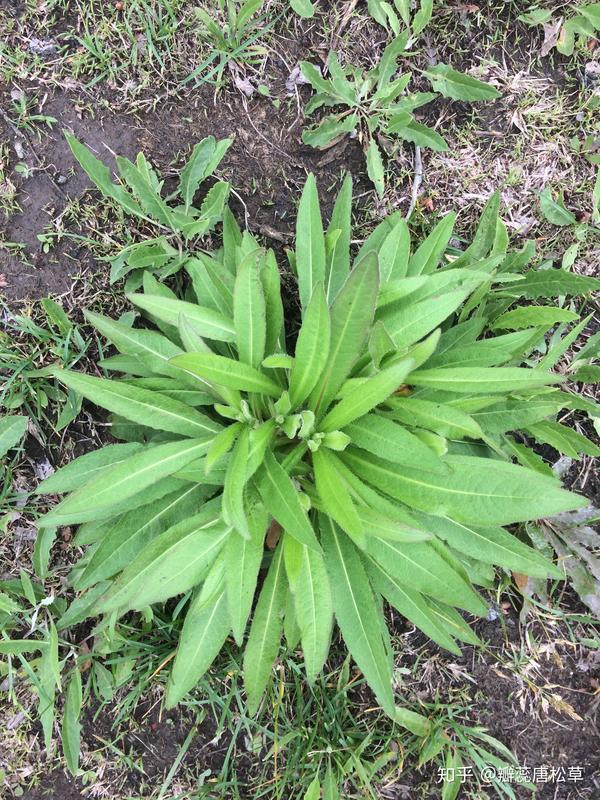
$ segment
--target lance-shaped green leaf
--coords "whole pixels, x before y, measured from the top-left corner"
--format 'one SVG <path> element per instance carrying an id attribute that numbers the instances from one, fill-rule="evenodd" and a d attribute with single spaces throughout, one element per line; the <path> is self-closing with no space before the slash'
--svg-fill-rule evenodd
<path id="1" fill-rule="evenodd" d="M 323 78 L 319 70 L 314 65 L 309 62 L 301 61 L 300 66 L 304 77 L 308 80 L 315 91 L 326 94 L 330 92 L 332 88 L 331 82 Z"/>
<path id="2" fill-rule="evenodd" d="M 264 540 L 268 523 L 267 513 L 260 506 L 249 512 L 248 525 L 250 529 L 250 539 L 245 539 L 235 533 L 228 537 L 224 549 L 225 577 L 227 601 L 230 623 L 235 640 L 239 647 L 242 643 L 244 632 L 251 609 L 256 588 L 258 575 L 263 556 Z"/>
<path id="3" fill-rule="evenodd" d="M 349 173 L 345 178 L 336 199 L 327 232 L 327 237 L 331 236 L 337 231 L 338 233 L 333 251 L 327 254 L 325 285 L 327 303 L 331 304 L 346 280 L 350 269 L 351 216 L 352 208 L 352 178 Z"/>
<path id="4" fill-rule="evenodd" d="M 440 389 L 451 392 L 472 394 L 477 393 L 483 394 L 502 393 L 525 390 L 563 381 L 565 377 L 542 370 L 516 367 L 477 368 L 461 367 L 450 367 L 419 370 L 413 372 L 410 377 L 411 384 L 418 386 Z"/>
<path id="5" fill-rule="evenodd" d="M 562 398 L 544 394 L 538 397 L 529 397 L 526 403 L 514 400 L 502 401 L 473 411 L 472 416 L 486 433 L 498 434 L 520 429 L 555 415 L 563 406 Z"/>
<path id="6" fill-rule="evenodd" d="M 192 484 L 181 484 L 180 488 L 151 503 L 126 513 L 112 520 L 108 530 L 83 570 L 73 582 L 74 588 L 80 590 L 113 576 L 130 563 L 150 542 L 164 531 L 180 521 L 193 515 L 205 500 L 215 492 L 215 487 Z"/>
<path id="7" fill-rule="evenodd" d="M 263 465 L 257 474 L 257 484 L 265 506 L 269 512 L 277 521 L 287 533 L 310 548 L 321 551 L 311 524 L 298 496 L 298 491 L 291 479 L 283 468 L 271 453 L 267 450 Z"/>
<path id="8" fill-rule="evenodd" d="M 330 349 L 330 335 L 331 327 L 329 310 L 322 283 L 318 283 L 315 287 L 310 301 L 305 311 L 301 328 L 297 339 L 294 362 L 291 371 L 289 383 L 289 392 L 292 408 L 299 406 L 310 394 L 320 377 L 327 363 Z"/>
<path id="9" fill-rule="evenodd" d="M 147 162 L 141 152 L 137 159 L 137 164 L 132 163 L 129 159 L 117 155 L 115 161 L 122 180 L 129 186 L 145 213 L 168 227 L 173 227 L 173 212 L 160 195 L 160 187 L 154 179 L 149 175 Z"/>
<path id="10" fill-rule="evenodd" d="M 44 738 L 44 746 L 49 753 L 51 749 L 55 715 L 55 699 L 57 686 L 60 687 L 60 674 L 58 648 L 58 635 L 54 622 L 50 621 L 47 639 L 47 647 L 43 648 L 36 672 L 36 691 L 38 695 L 38 716 L 42 727 Z"/>
<path id="11" fill-rule="evenodd" d="M 390 604 L 434 641 L 454 654 L 460 655 L 460 650 L 439 619 L 431 611 L 420 593 L 415 591 L 391 576 L 371 557 L 366 565 L 374 587 Z"/>
<path id="12" fill-rule="evenodd" d="M 555 475 L 550 467 L 540 456 L 535 453 L 527 446 L 516 442 L 509 436 L 502 436 L 501 440 L 506 453 L 515 458 L 519 464 L 533 470 L 549 476 Z"/>
<path id="13" fill-rule="evenodd" d="M 413 367 L 415 362 L 409 358 L 398 362 L 382 370 L 374 376 L 369 378 L 347 393 L 338 404 L 331 409 L 320 424 L 320 430 L 326 432 L 343 428 L 364 415 L 382 403 L 401 386 Z"/>
<path id="14" fill-rule="evenodd" d="M 213 173 L 222 159 L 232 142 L 232 139 L 225 139 L 217 142 L 212 135 L 203 139 L 194 146 L 190 157 L 181 172 L 178 190 L 183 200 L 186 214 L 192 204 L 194 196 L 201 182 Z"/>
<path id="15" fill-rule="evenodd" d="M 414 115 L 407 110 L 396 112 L 390 117 L 385 130 L 388 133 L 393 133 L 400 132 L 400 136 L 404 128 L 410 124 L 414 119 Z M 404 83 L 406 76 L 402 76 L 399 80 Z"/>
<path id="16" fill-rule="evenodd" d="M 18 613 L 23 610 L 19 603 L 14 600 L 7 594 L 3 592 L 0 592 L 0 612 L 8 614 Z M 35 573 L 38 574 L 37 568 Z"/>
<path id="17" fill-rule="evenodd" d="M 303 547 L 299 542 L 284 531 L 282 539 L 284 551 L 284 561 L 289 588 L 293 594 L 296 590 L 296 586 L 299 573 L 301 568 Z"/>
<path id="18" fill-rule="evenodd" d="M 406 276 L 410 253 L 410 234 L 405 219 L 399 218 L 391 231 L 384 240 L 379 250 L 379 261 L 380 281 L 382 286 L 391 281 L 398 281 Z"/>
<path id="19" fill-rule="evenodd" d="M 553 341 L 549 347 L 547 353 L 538 363 L 538 367 L 544 369 L 550 369 L 558 363 L 564 354 L 568 352 L 572 346 L 579 338 L 581 334 L 586 328 L 594 312 L 585 317 L 575 326 L 557 341 Z M 578 359 L 582 355 L 578 353 Z"/>
<path id="20" fill-rule="evenodd" d="M 251 538 L 244 503 L 244 493 L 248 477 L 247 465 L 248 457 L 249 427 L 245 426 L 242 430 L 235 444 L 230 462 L 227 469 L 223 490 L 222 501 L 222 510 L 225 521 L 234 528 L 246 539 Z"/>
<path id="21" fill-rule="evenodd" d="M 328 653 L 333 622 L 333 608 L 330 583 L 323 556 L 310 548 L 297 544 L 300 551 L 299 566 L 293 589 L 295 616 L 301 632 L 301 640 L 307 677 L 309 682 L 313 682 L 321 670 Z"/>
<path id="22" fill-rule="evenodd" d="M 563 226 L 574 225 L 578 222 L 576 216 L 569 210 L 565 206 L 561 192 L 555 201 L 550 187 L 546 187 L 540 194 L 540 208 L 545 218 L 554 225 Z"/>
<path id="23" fill-rule="evenodd" d="M 492 249 L 495 241 L 498 228 L 500 205 L 500 192 L 495 190 L 486 203 L 480 218 L 475 235 L 472 242 L 462 255 L 451 264 L 452 269 L 473 265 L 477 268 L 477 262 L 486 257 Z"/>
<path id="24" fill-rule="evenodd" d="M 142 277 L 142 282 L 143 292 L 148 295 L 154 295 L 173 299 L 177 299 L 177 294 L 165 284 L 155 278 L 150 271 L 144 271 Z"/>
<path id="25" fill-rule="evenodd" d="M 266 336 L 265 353 L 269 355 L 279 350 L 284 338 L 284 315 L 281 297 L 281 281 L 278 267 L 273 252 L 268 250 L 260 274 L 265 300 L 266 322 Z"/>
<path id="26" fill-rule="evenodd" d="M 447 632 L 453 637 L 469 644 L 481 646 L 482 642 L 469 625 L 465 621 L 461 615 L 457 610 L 430 597 L 423 597 L 431 613 L 442 625 Z"/>
<path id="27" fill-rule="evenodd" d="M 136 442 L 130 443 L 112 444 L 78 457 L 64 466 L 42 481 L 35 490 L 35 494 L 56 494 L 69 492 L 85 484 L 104 470 L 115 465 L 143 449 L 143 445 Z"/>
<path id="28" fill-rule="evenodd" d="M 207 473 L 212 469 L 223 456 L 231 450 L 242 428 L 242 422 L 236 422 L 224 428 L 216 437 L 212 440 L 205 459 L 205 469 Z"/>
<path id="29" fill-rule="evenodd" d="M 412 39 L 415 39 L 427 26 L 432 18 L 433 8 L 433 0 L 421 0 L 419 9 L 415 14 L 411 24 L 412 32 Z"/>
<path id="30" fill-rule="evenodd" d="M 438 64 L 423 71 L 424 77 L 431 81 L 433 89 L 448 98 L 472 102 L 499 98 L 501 94 L 496 88 L 473 77 L 462 73 L 445 64 Z"/>
<path id="31" fill-rule="evenodd" d="M 366 153 L 367 172 L 369 177 L 374 185 L 379 198 L 383 196 L 385 189 L 385 170 L 380 150 L 375 140 L 371 139 L 367 148 Z"/>
<path id="32" fill-rule="evenodd" d="M 136 422 L 143 420 L 143 425 L 156 429 L 175 433 L 192 438 L 211 438 L 222 429 L 220 425 L 201 413 L 183 403 L 163 395 L 157 391 L 148 390 L 117 381 L 94 377 L 71 371 L 57 369 L 52 372 L 62 383 L 96 404 L 126 419 Z"/>
<path id="33" fill-rule="evenodd" d="M 436 536 L 444 540 L 453 548 L 475 559 L 534 577 L 555 577 L 560 579 L 563 575 L 552 563 L 537 551 L 521 542 L 516 536 L 501 528 L 486 528 L 460 523 L 447 517 L 435 517 L 423 516 L 419 518 L 425 527 L 435 532 Z"/>
<path id="34" fill-rule="evenodd" d="M 241 361 L 255 368 L 259 367 L 265 355 L 266 333 L 266 311 L 265 298 L 259 270 L 261 266 L 261 251 L 246 256 L 238 268 L 233 297 L 233 309 L 238 355 Z"/>
<path id="35" fill-rule="evenodd" d="M 343 530 L 356 541 L 359 546 L 364 546 L 364 533 L 362 524 L 347 487 L 339 474 L 338 459 L 325 448 L 321 448 L 312 455 L 316 488 L 320 497 L 324 511 L 334 519 Z"/>
<path id="36" fill-rule="evenodd" d="M 296 650 L 300 644 L 301 632 L 296 619 L 293 596 L 291 592 L 287 592 L 284 615 L 283 631 L 286 645 L 291 650 Z"/>
<path id="37" fill-rule="evenodd" d="M 438 456 L 416 436 L 406 429 L 392 420 L 376 414 L 369 414 L 353 422 L 343 430 L 356 446 L 395 463 L 419 466 L 423 469 L 443 472 L 446 468 Z"/>
<path id="38" fill-rule="evenodd" d="M 413 516 L 409 513 L 408 509 L 393 501 L 382 493 L 374 489 L 360 478 L 343 462 L 338 458 L 337 463 L 340 473 L 357 502 L 357 510 L 361 519 L 364 519 L 363 503 L 377 513 L 398 521 L 408 528 L 419 528 Z M 397 541 L 397 537 L 387 535 L 383 538 L 390 538 Z M 368 530 L 368 522 L 365 530 Z"/>
<path id="39" fill-rule="evenodd" d="M 372 537 L 368 537 L 368 552 L 377 562 L 382 569 L 397 581 L 411 589 L 436 598 L 450 605 L 459 607 L 476 614 L 484 614 L 487 608 L 465 579 L 463 575 L 457 571 L 440 555 L 436 551 L 429 542 L 405 544 Z"/>
<path id="40" fill-rule="evenodd" d="M 66 611 L 62 614 L 57 623 L 57 629 L 62 630 L 79 623 L 90 617 L 95 616 L 94 607 L 95 602 L 104 594 L 110 585 L 109 580 L 98 584 L 92 588 L 82 593 L 71 602 Z"/>
<path id="41" fill-rule="evenodd" d="M 48 642 L 43 640 L 27 639 L 8 639 L 4 640 L 0 640 L 0 655 L 18 655 L 40 651 L 44 651 L 48 649 Z"/>
<path id="42" fill-rule="evenodd" d="M 291 370 L 294 364 L 294 357 L 284 353 L 274 353 L 262 360 L 262 366 L 266 369 L 280 369 Z"/>
<path id="43" fill-rule="evenodd" d="M 166 701 L 167 708 L 172 708 L 195 686 L 210 666 L 220 650 L 229 632 L 230 627 L 224 581 L 223 561 L 219 559 L 214 565 L 202 588 L 194 596 L 187 611 L 180 636 L 175 659 L 167 684 Z"/>
<path id="44" fill-rule="evenodd" d="M 481 429 L 475 420 L 463 411 L 457 408 L 417 398 L 398 398 L 390 398 L 386 405 L 391 409 L 390 414 L 393 418 L 409 426 L 424 428 L 445 437 L 461 439 L 466 437 L 478 439 L 483 436 Z"/>
<path id="45" fill-rule="evenodd" d="M 363 352 L 364 344 L 367 340 L 375 309 L 379 284 L 377 256 L 371 251 L 355 266 L 331 307 L 331 341 L 328 362 L 308 401 L 312 410 L 325 410 L 348 376 L 354 364 Z"/>
<path id="46" fill-rule="evenodd" d="M 187 380 L 195 383 L 200 382 L 202 389 L 214 398 L 223 400 L 230 406 L 234 408 L 240 408 L 241 397 L 238 391 L 221 385 L 217 388 L 209 381 L 196 374 L 191 375 L 181 368 L 169 363 L 168 368 L 184 376 Z M 208 344 L 193 328 L 185 316 L 181 315 L 178 324 L 178 333 L 187 353 L 212 353 L 211 349 Z"/>
<path id="47" fill-rule="evenodd" d="M 92 153 L 86 146 L 81 143 L 70 133 L 65 131 L 65 137 L 73 154 L 86 173 L 104 196 L 114 198 L 127 212 L 144 219 L 148 219 L 137 202 L 123 187 L 112 182 L 110 170 L 98 159 Z"/>
<path id="48" fill-rule="evenodd" d="M 37 533 L 32 560 L 35 573 L 41 580 L 47 579 L 50 560 L 51 550 L 56 539 L 57 533 L 56 528 L 47 528 L 39 527 Z M 1 600 L 2 596 L 0 592 L 0 611 L 8 610 L 3 608 Z"/>
<path id="49" fill-rule="evenodd" d="M 303 18 L 313 18 L 315 11 L 314 3 L 310 0 L 290 0 L 290 4 L 293 9 L 297 14 Z"/>
<path id="50" fill-rule="evenodd" d="M 190 322 L 182 313 L 178 318 L 177 333 L 182 343 L 185 352 L 212 352 L 211 348 L 206 340 L 199 335 Z M 169 368 L 177 370 L 178 369 L 169 363 Z M 181 354 L 182 351 L 178 351 L 180 352 L 173 355 Z M 206 389 L 210 392 L 210 386 Z M 181 374 L 186 374 L 181 370 Z"/>
<path id="51" fill-rule="evenodd" d="M 132 609 L 139 609 L 185 592 L 200 582 L 222 547 L 227 536 L 231 534 L 231 528 L 222 522 L 213 506 L 207 504 L 200 513 L 173 526 L 155 539 L 130 563 L 95 607 L 96 613 L 108 613 L 112 611 L 123 613 Z"/>
<path id="52" fill-rule="evenodd" d="M 455 213 L 449 213 L 439 222 L 422 243 L 410 259 L 406 273 L 409 276 L 417 276 L 433 272 L 437 267 L 446 249 L 451 236 L 456 217 Z"/>
<path id="53" fill-rule="evenodd" d="M 219 180 L 211 186 L 201 204 L 199 217 L 197 221 L 181 226 L 186 239 L 203 235 L 208 231 L 213 229 L 217 223 L 221 220 L 224 208 L 230 192 L 230 185 L 228 182 Z"/>
<path id="54" fill-rule="evenodd" d="M 392 689 L 392 677 L 382 633 L 381 611 L 376 602 L 358 553 L 351 541 L 337 530 L 334 523 L 328 517 L 320 516 L 320 525 L 326 565 L 332 591 L 335 616 L 345 642 L 351 654 L 386 713 L 394 716 L 394 699 Z"/>
<path id="55" fill-rule="evenodd" d="M 548 298 L 557 297 L 563 295 L 577 296 L 600 290 L 600 279 L 594 277 L 581 275 L 561 269 L 550 268 L 541 270 L 529 270 L 524 277 L 514 288 L 518 295 L 529 299 Z"/>
<path id="56" fill-rule="evenodd" d="M 527 429 L 537 441 L 547 444 L 569 457 L 576 459 L 583 453 L 595 457 L 600 456 L 600 448 L 586 437 L 567 426 L 553 421 L 543 421 L 528 425 Z"/>
<path id="57" fill-rule="evenodd" d="M 392 231 L 401 218 L 400 212 L 394 212 L 380 222 L 362 244 L 356 256 L 354 264 L 356 266 L 361 263 L 367 254 L 371 252 L 378 254 L 386 238 Z"/>
<path id="58" fill-rule="evenodd" d="M 248 480 L 254 475 L 263 462 L 265 453 L 276 433 L 276 423 L 273 418 L 250 430 L 249 446 L 247 470 Z"/>
<path id="59" fill-rule="evenodd" d="M 578 7 L 578 13 L 580 14 L 589 21 L 595 30 L 600 30 L 600 3 L 592 3 L 590 4 L 586 4 Z"/>
<path id="60" fill-rule="evenodd" d="M 162 394 L 184 403 L 189 406 L 194 407 L 210 406 L 214 404 L 216 395 L 194 388 L 187 386 L 181 386 L 179 382 L 170 378 L 155 377 L 153 378 L 133 378 L 127 379 L 127 383 L 131 385 L 160 392 Z M 180 376 L 184 375 L 183 371 L 179 370 Z M 195 378 L 189 377 L 190 383 Z M 188 382 L 188 375 L 184 379 Z"/>
<path id="61" fill-rule="evenodd" d="M 363 451 L 348 451 L 343 452 L 342 458 L 359 476 L 379 489 L 412 507 L 439 516 L 449 516 L 458 521 L 480 525 L 503 525 L 535 518 L 539 518 L 582 507 L 586 501 L 576 495 L 558 488 L 556 481 L 522 467 L 493 459 L 464 456 L 446 456 L 445 461 L 450 468 L 450 472 L 442 474 L 428 472 L 404 466 L 398 466 Z"/>
<path id="62" fill-rule="evenodd" d="M 49 527 L 96 519 L 107 509 L 131 498 L 147 488 L 178 471 L 206 452 L 209 444 L 204 440 L 191 439 L 165 443 L 150 447 L 125 459 L 114 466 L 103 470 L 101 474 L 73 493 L 43 517 L 43 527 Z"/>
<path id="63" fill-rule="evenodd" d="M 197 302 L 220 312 L 230 319 L 233 315 L 233 302 L 234 280 L 232 275 L 215 259 L 200 252 L 196 257 L 188 259 L 184 266 L 191 278 Z"/>
<path id="64" fill-rule="evenodd" d="M 138 356 L 141 364 L 150 367 L 155 372 L 177 378 L 184 378 L 184 373 L 176 370 L 167 363 L 170 358 L 182 352 L 181 348 L 161 333 L 146 329 L 136 329 L 122 323 L 86 310 L 85 317 L 99 332 L 115 345 L 122 354 Z"/>
<path id="65" fill-rule="evenodd" d="M 387 331 L 383 322 L 379 320 L 374 325 L 371 331 L 368 344 L 368 350 L 375 367 L 379 369 L 383 360 L 386 356 L 391 355 L 396 352 L 396 346 Z"/>
<path id="66" fill-rule="evenodd" d="M 170 362 L 218 386 L 266 395 L 277 398 L 281 395 L 281 388 L 277 383 L 254 368 L 233 359 L 210 353 L 187 353 L 176 357 Z"/>
<path id="67" fill-rule="evenodd" d="M 21 440 L 27 428 L 28 419 L 24 416 L 6 416 L 0 422 L 0 457 L 4 455 Z"/>
<path id="68" fill-rule="evenodd" d="M 229 458 L 224 464 L 215 466 L 211 468 L 207 468 L 205 457 L 201 457 L 175 473 L 173 477 L 179 481 L 190 482 L 205 485 L 211 485 L 216 488 L 223 485 Z"/>
<path id="69" fill-rule="evenodd" d="M 393 123 L 386 130 L 405 140 L 412 142 L 421 147 L 427 147 L 437 152 L 442 152 L 448 149 L 448 145 L 441 135 L 431 128 L 413 120 L 406 125 L 401 122 L 397 125 Z"/>
<path id="70" fill-rule="evenodd" d="M 80 743 L 80 734 L 81 728 L 80 717 L 82 702 L 82 683 L 79 669 L 75 667 L 72 672 L 67 689 L 61 731 L 61 738 L 67 766 L 72 775 L 76 775 L 79 767 Z"/>
<path id="71" fill-rule="evenodd" d="M 335 139 L 355 130 L 359 123 L 359 119 L 357 114 L 352 114 L 348 116 L 340 115 L 331 115 L 325 118 L 318 124 L 302 132 L 302 141 L 312 147 L 319 148 L 326 146 Z"/>
<path id="72" fill-rule="evenodd" d="M 492 339 L 481 342 L 484 347 L 478 347 L 479 342 L 472 346 L 449 351 L 437 357 L 435 356 L 428 360 L 427 365 L 428 368 L 440 367 L 462 367 L 466 366 L 477 367 L 485 367 L 498 366 L 506 363 L 512 360 L 512 354 L 510 350 L 504 350 L 498 345 L 494 346 Z M 489 347 L 486 342 L 490 342 Z"/>
<path id="73" fill-rule="evenodd" d="M 315 178 L 312 172 L 308 177 L 304 187 L 298 209 L 296 229 L 296 266 L 298 277 L 298 283 L 301 303 L 303 308 L 307 307 L 317 283 L 325 281 L 325 240 Z"/>
<path id="74" fill-rule="evenodd" d="M 251 716 L 257 712 L 264 691 L 267 685 L 273 663 L 277 655 L 283 624 L 283 614 L 285 606 L 286 592 L 285 572 L 283 558 L 283 547 L 280 543 L 274 554 L 256 606 L 245 651 L 243 664 L 244 682 L 248 699 L 248 711 Z"/>
<path id="75" fill-rule="evenodd" d="M 394 308 L 403 308 L 418 301 L 430 299 L 438 299 L 445 294 L 456 289 L 468 289 L 472 291 L 483 283 L 490 282 L 490 272 L 502 262 L 502 255 L 478 262 L 477 269 L 438 269 L 432 274 L 425 276 L 426 280 L 411 293 L 409 302 L 398 302 Z M 415 278 L 424 276 L 411 276 Z"/>
<path id="76" fill-rule="evenodd" d="M 477 278 L 474 282 L 465 281 L 466 288 L 459 289 L 447 292 L 440 297 L 427 298 L 418 302 L 413 302 L 409 299 L 401 308 L 395 308 L 394 305 L 386 306 L 378 315 L 383 321 L 390 336 L 398 348 L 406 347 L 418 341 L 435 329 L 464 302 L 467 297 L 480 282 Z"/>
<path id="77" fill-rule="evenodd" d="M 396 509 L 391 509 L 390 514 L 382 513 L 365 505 L 357 505 L 356 509 L 360 520 L 367 535 L 374 536 L 396 542 L 407 543 L 425 541 L 433 538 L 433 534 L 422 528 L 407 515 L 402 514 Z"/>
<path id="78" fill-rule="evenodd" d="M 397 69 L 397 60 L 400 54 L 405 52 L 408 39 L 408 32 L 406 31 L 396 37 L 386 46 L 381 58 L 380 62 L 376 69 L 377 83 L 377 88 L 381 89 L 391 80 Z"/>
<path id="79" fill-rule="evenodd" d="M 79 536 L 81 532 L 81 543 L 85 544 L 97 541 L 107 533 L 108 527 L 111 523 L 107 521 L 128 512 L 148 505 L 181 488 L 185 479 L 172 475 L 151 484 L 140 491 L 114 504 L 102 508 L 101 512 L 94 514 L 93 521 L 86 520 L 84 524 L 78 529 L 77 538 L 79 544 Z"/>
<path id="80" fill-rule="evenodd" d="M 207 308 L 188 302 L 155 295 L 143 294 L 128 294 L 127 298 L 135 305 L 165 323 L 177 327 L 180 316 L 184 316 L 199 335 L 217 341 L 231 342 L 235 340 L 235 327 L 233 321 L 213 309 Z"/>
<path id="81" fill-rule="evenodd" d="M 453 326 L 442 333 L 437 350 L 437 355 L 442 354 L 452 349 L 472 345 L 483 330 L 486 321 L 482 319 L 471 319 L 467 321 Z"/>
<path id="82" fill-rule="evenodd" d="M 564 308 L 555 308 L 547 306 L 522 306 L 506 312 L 496 319 L 489 327 L 493 330 L 518 330 L 535 327 L 549 328 L 558 323 L 572 322 L 579 319 L 579 315 Z"/>

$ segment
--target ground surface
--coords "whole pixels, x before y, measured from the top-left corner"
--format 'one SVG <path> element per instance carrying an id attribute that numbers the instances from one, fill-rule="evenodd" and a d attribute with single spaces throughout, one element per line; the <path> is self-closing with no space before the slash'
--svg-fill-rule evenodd
<path id="1" fill-rule="evenodd" d="M 281 11 L 281 4 L 266 2 L 266 53 L 221 89 L 187 80 L 207 52 L 190 2 L 172 2 L 174 17 L 148 28 L 165 4 L 73 2 L 49 0 L 37 3 L 0 0 L 0 286 L 10 309 L 32 311 L 31 300 L 53 294 L 79 323 L 82 305 L 110 303 L 105 256 L 114 256 L 118 244 L 141 234 L 95 194 L 71 155 L 62 133 L 67 128 L 109 162 L 113 153 L 132 157 L 141 149 L 163 175 L 174 175 L 194 143 L 208 134 L 235 139 L 219 170 L 236 187 L 232 205 L 238 217 L 280 254 L 292 237 L 296 202 L 307 172 L 316 172 L 326 216 L 330 211 L 335 189 L 347 169 L 355 178 L 355 213 L 360 232 L 394 209 L 408 211 L 413 179 L 413 149 L 402 147 L 389 164 L 387 195 L 378 200 L 366 177 L 360 143 L 347 140 L 322 153 L 300 143 L 308 88 L 288 80 L 299 59 L 322 62 L 330 46 L 355 63 L 369 66 L 385 41 L 385 31 L 368 21 L 364 2 L 321 2 L 318 20 L 302 21 Z M 148 664 L 140 699 L 122 689 L 84 722 L 82 777 L 68 778 L 59 755 L 45 756 L 39 729 L 28 720 L 32 700 L 21 696 L 22 710 L 0 702 L 0 773 L 6 776 L 0 796 L 34 799 L 96 797 L 300 797 L 304 771 L 317 766 L 328 746 L 337 752 L 357 750 L 373 769 L 371 790 L 364 770 L 349 766 L 343 797 L 438 798 L 442 792 L 432 765 L 419 769 L 402 730 L 392 730 L 372 711 L 369 694 L 355 688 L 358 711 L 339 713 L 347 725 L 338 728 L 323 707 L 315 709 L 313 731 L 300 711 L 311 692 L 298 686 L 293 660 L 284 659 L 276 677 L 284 699 L 274 689 L 260 722 L 247 721 L 238 703 L 239 667 L 234 649 L 215 669 L 210 694 L 193 701 L 184 711 L 161 713 L 160 663 Z M 447 153 L 423 152 L 423 180 L 412 226 L 427 230 L 446 210 L 459 210 L 458 233 L 467 235 L 490 192 L 501 187 L 506 221 L 517 242 L 532 237 L 545 257 L 559 262 L 568 246 L 578 242 L 577 271 L 600 274 L 600 248 L 592 233 L 550 226 L 540 213 L 538 193 L 546 187 L 564 190 L 566 206 L 584 221 L 590 216 L 594 169 L 575 147 L 597 131 L 591 98 L 598 84 L 587 65 L 600 59 L 600 47 L 593 41 L 569 60 L 552 53 L 539 57 L 543 34 L 516 21 L 527 3 L 482 1 L 475 4 L 443 2 L 415 60 L 420 67 L 443 60 L 495 83 L 503 98 L 477 107 L 442 100 L 424 114 L 428 124 L 438 126 L 451 146 Z M 564 768 L 564 772 L 537 774 L 538 800 L 600 798 L 598 715 L 600 652 L 577 642 L 593 636 L 589 618 L 572 593 L 554 598 L 552 606 L 519 618 L 520 596 L 513 589 L 499 597 L 497 619 L 475 623 L 486 648 L 465 647 L 461 659 L 443 654 L 393 617 L 399 683 L 397 695 L 416 703 L 441 702 L 463 707 L 466 722 L 484 725 L 529 768 Z M 85 421 L 47 451 L 52 464 L 66 459 L 74 441 L 88 447 L 102 435 Z M 31 559 L 32 543 L 25 532 L 19 552 L 0 545 L 0 571 L 5 578 Z M 587 463 L 573 468 L 570 481 L 598 505 L 598 477 Z M 325 691 L 338 703 L 337 682 L 346 687 L 342 664 L 332 664 Z M 23 480 L 31 482 L 43 453 L 31 451 L 23 469 Z M 485 798 L 487 792 L 466 782 L 461 797 Z M 245 96 L 246 80 L 269 91 Z M 56 558 L 69 564 L 68 538 Z M 516 797 L 529 797 L 531 792 L 512 784 Z M 47 44 L 46 54 L 35 55 L 37 39 Z"/>

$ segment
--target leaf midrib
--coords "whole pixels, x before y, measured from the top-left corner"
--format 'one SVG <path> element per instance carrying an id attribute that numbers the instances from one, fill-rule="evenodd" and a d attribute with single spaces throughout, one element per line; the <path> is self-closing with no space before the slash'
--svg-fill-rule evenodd
<path id="1" fill-rule="evenodd" d="M 95 499 L 102 496 L 108 492 L 113 493 L 117 487 L 131 480 L 131 472 L 121 478 L 117 483 L 113 483 L 112 485 L 101 490 L 95 495 Z M 135 478 L 155 469 L 158 462 L 151 462 L 142 469 L 135 472 Z M 180 450 L 162 459 L 159 463 L 163 464 L 179 458 L 185 450 Z M 187 455 L 197 449 L 204 449 L 207 443 L 203 441 L 196 444 L 195 446 L 187 448 Z M 75 513 L 80 508 L 75 503 L 75 509 L 69 509 L 67 513 Z M 89 484 L 87 484 L 79 490 L 81 492 L 89 488 Z M 95 507 L 102 507 L 105 503 L 95 503 Z M 86 507 L 90 500 L 86 499 Z M 74 494 L 70 496 L 77 499 Z M 151 451 L 146 451 L 145 456 Z M 118 462 L 122 464 L 125 462 Z"/>

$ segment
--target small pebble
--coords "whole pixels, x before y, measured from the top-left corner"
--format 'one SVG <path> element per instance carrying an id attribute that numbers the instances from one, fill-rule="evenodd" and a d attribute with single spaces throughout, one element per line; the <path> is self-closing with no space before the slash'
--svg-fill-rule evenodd
<path id="1" fill-rule="evenodd" d="M 29 40 L 28 49 L 32 52 L 38 55 L 49 55 L 56 52 L 57 47 L 55 42 L 50 39 L 42 39 L 33 37 Z"/>

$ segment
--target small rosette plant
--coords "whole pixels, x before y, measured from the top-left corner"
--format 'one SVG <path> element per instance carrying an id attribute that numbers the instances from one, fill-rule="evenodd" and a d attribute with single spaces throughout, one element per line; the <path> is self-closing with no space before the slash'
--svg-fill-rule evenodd
<path id="1" fill-rule="evenodd" d="M 447 64 L 438 64 L 420 72 L 431 85 L 433 92 L 409 91 L 413 75 L 412 69 L 398 76 L 398 58 L 408 55 L 409 35 L 407 30 L 388 43 L 376 66 L 367 71 L 352 65 L 342 66 L 335 51 L 329 53 L 326 64 L 328 78 L 323 77 L 319 68 L 310 62 L 302 61 L 300 65 L 304 76 L 315 92 L 308 102 L 305 110 L 307 117 L 321 109 L 328 109 L 319 122 L 303 132 L 302 139 L 305 144 L 321 149 L 331 147 L 347 136 L 356 137 L 365 150 L 367 172 L 379 195 L 383 196 L 385 189 L 385 170 L 382 151 L 392 154 L 395 141 L 405 141 L 437 151 L 448 150 L 448 144 L 437 131 L 416 120 L 414 112 L 436 99 L 438 94 L 451 99 L 472 102 L 497 99 L 501 95 L 496 88 L 469 75 L 461 73 Z"/>
<path id="2" fill-rule="evenodd" d="M 549 326 L 543 324 L 482 337 L 483 326 L 503 317 L 518 293 L 520 254 L 507 254 L 505 228 L 497 216 L 498 197 L 491 198 L 470 248 L 445 259 L 455 216 L 447 215 L 421 244 L 413 248 L 406 222 L 396 214 L 384 220 L 351 259 L 351 180 L 345 180 L 325 231 L 313 176 L 306 183 L 298 210 L 296 247 L 289 257 L 297 276 L 302 318 L 294 346 L 285 348 L 293 331 L 285 323 L 277 262 L 225 209 L 222 250 L 189 258 L 185 265 L 191 283 L 183 300 L 146 272 L 143 290 L 128 297 L 150 325 L 137 327 L 89 312 L 88 319 L 120 352 L 100 363 L 119 377 L 108 379 L 57 369 L 62 383 L 112 413 L 114 435 L 124 440 L 78 458 L 41 483 L 41 493 L 70 493 L 43 518 L 42 526 L 80 525 L 75 541 L 87 549 L 70 576 L 77 595 L 58 628 L 101 615 L 100 625 L 116 625 L 119 616 L 176 598 L 184 619 L 167 686 L 167 705 L 176 704 L 200 679 L 230 635 L 245 649 L 243 671 L 250 713 L 258 709 L 284 634 L 290 648 L 301 647 L 308 681 L 315 681 L 328 655 L 334 623 L 383 709 L 414 728 L 416 718 L 399 717 L 392 686 L 392 652 L 382 608 L 383 598 L 438 644 L 458 654 L 457 641 L 478 641 L 461 613 L 484 615 L 488 607 L 474 585 L 492 586 L 493 565 L 538 577 L 563 575 L 556 566 L 504 527 L 583 506 L 583 499 L 562 489 L 530 450 L 508 434 L 553 417 L 577 398 L 555 387 L 564 377 L 546 367 L 522 366 Z"/>

